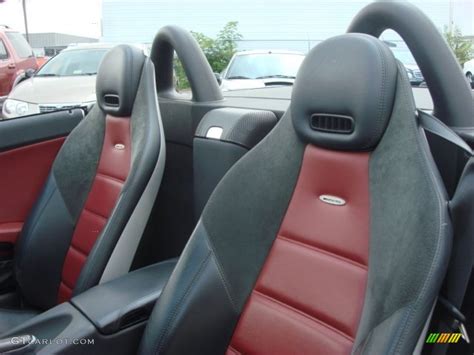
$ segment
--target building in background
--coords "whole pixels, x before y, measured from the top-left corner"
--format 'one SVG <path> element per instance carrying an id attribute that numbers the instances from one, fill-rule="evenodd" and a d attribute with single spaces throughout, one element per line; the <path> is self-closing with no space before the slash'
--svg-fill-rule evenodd
<path id="1" fill-rule="evenodd" d="M 50 57 L 55 55 L 65 48 L 71 44 L 82 43 L 91 43 L 98 42 L 97 38 L 84 37 L 60 33 L 29 33 L 29 41 L 32 48 L 36 56 L 45 56 Z"/>
<path id="2" fill-rule="evenodd" d="M 293 0 L 289 1 L 259 0 L 202 0 L 198 1 L 192 0 L 102 0 L 102 41 L 116 43 L 150 43 L 159 29 L 164 26 L 172 24 L 213 37 L 228 21 L 238 21 L 243 40 L 239 44 L 239 50 L 266 49 L 286 49 L 306 52 L 322 40 L 344 32 L 357 12 L 372 1 L 368 0 L 347 0 L 343 1 L 325 0 Z M 473 6 L 470 2 L 458 2 L 452 3 L 448 0 L 410 0 L 428 15 L 440 30 L 450 23 L 450 18 L 467 35 L 473 34 L 472 21 L 471 17 Z M 383 38 L 396 42 L 401 40 L 393 33 L 386 33 Z"/>

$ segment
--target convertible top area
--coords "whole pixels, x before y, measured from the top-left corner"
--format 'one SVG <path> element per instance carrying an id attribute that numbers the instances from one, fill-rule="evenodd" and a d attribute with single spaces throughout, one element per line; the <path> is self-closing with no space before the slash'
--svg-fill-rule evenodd
<path id="1" fill-rule="evenodd" d="M 230 91 L 223 93 L 227 105 L 232 106 L 241 107 L 245 106 L 249 108 L 262 109 L 267 109 L 272 108 L 275 110 L 283 112 L 287 109 L 290 103 L 292 90 L 292 86 L 281 86 L 279 87 L 272 87 L 253 89 Z M 419 109 L 431 112 L 433 109 L 433 103 L 428 88 L 413 87 L 412 89 L 417 109 Z"/>

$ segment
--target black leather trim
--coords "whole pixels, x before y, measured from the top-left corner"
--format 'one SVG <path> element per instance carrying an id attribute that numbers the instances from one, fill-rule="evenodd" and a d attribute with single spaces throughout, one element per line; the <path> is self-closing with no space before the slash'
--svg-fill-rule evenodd
<path id="1" fill-rule="evenodd" d="M 46 114 L 36 115 L 1 121 L 0 122 L 0 151 L 4 151 L 15 148 L 55 138 L 67 136 L 79 123 L 84 117 L 84 112 L 81 108 L 67 111 L 54 112 Z"/>
<path id="2" fill-rule="evenodd" d="M 39 311 L 26 309 L 0 309 L 0 335 L 31 319 L 40 313 Z"/>
<path id="3" fill-rule="evenodd" d="M 104 57 L 99 68 L 96 81 L 96 94 L 98 104 L 103 111 L 114 116 L 128 116 L 131 114 L 139 83 L 142 69 L 145 57 L 142 51 L 135 47 L 127 45 L 119 45 L 110 50 Z"/>
<path id="4" fill-rule="evenodd" d="M 212 252 L 207 241 L 207 233 L 202 223 L 198 223 L 191 240 L 185 249 L 166 287 L 158 300 L 145 332 L 140 349 L 141 354 L 157 353 L 162 354 L 223 354 L 226 350 L 239 315 L 235 310 L 227 292 Z"/>
<path id="5" fill-rule="evenodd" d="M 58 188 L 53 174 L 50 174 L 43 190 L 35 204 L 23 229 L 16 246 L 15 267 L 15 274 L 21 295 L 26 303 L 35 307 L 46 309 L 54 306 L 57 302 L 58 290 L 65 256 L 70 244 L 75 223 L 70 215 Z"/>
<path id="6" fill-rule="evenodd" d="M 70 302 L 83 313 L 96 327 L 102 334 L 111 334 L 116 333 L 122 329 L 147 319 L 156 301 L 160 295 L 177 263 L 177 259 L 171 259 L 140 269 L 108 282 L 97 286 L 73 298 Z"/>
<path id="7" fill-rule="evenodd" d="M 379 40 L 367 35 L 357 34 L 346 34 L 329 39 L 316 46 L 306 57 L 297 75 L 292 94 L 291 109 L 294 127 L 298 134 L 305 142 L 329 149 L 362 151 L 371 149 L 378 143 L 384 132 L 391 114 L 395 93 L 397 68 L 394 56 L 385 44 Z M 343 130 L 339 133 L 317 130 L 312 127 L 311 117 L 315 114 L 333 116 L 349 116 L 353 121 L 352 131 Z M 332 131 L 338 129 L 329 125 Z"/>

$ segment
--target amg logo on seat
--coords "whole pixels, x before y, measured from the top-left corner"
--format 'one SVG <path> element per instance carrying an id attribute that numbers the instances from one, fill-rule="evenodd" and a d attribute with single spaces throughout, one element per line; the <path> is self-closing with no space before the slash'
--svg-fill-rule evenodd
<path id="1" fill-rule="evenodd" d="M 318 198 L 323 202 L 329 204 L 338 206 L 342 206 L 346 204 L 346 201 L 343 199 L 335 196 L 329 195 L 322 195 Z"/>

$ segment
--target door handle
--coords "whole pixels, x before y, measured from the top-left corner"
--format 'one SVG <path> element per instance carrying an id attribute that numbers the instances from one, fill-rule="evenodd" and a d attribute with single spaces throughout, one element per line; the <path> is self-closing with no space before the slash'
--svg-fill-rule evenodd
<path id="1" fill-rule="evenodd" d="M 17 66 L 13 63 L 9 63 L 11 64 L 8 64 L 8 68 L 11 69 L 15 69 L 16 67 Z"/>

